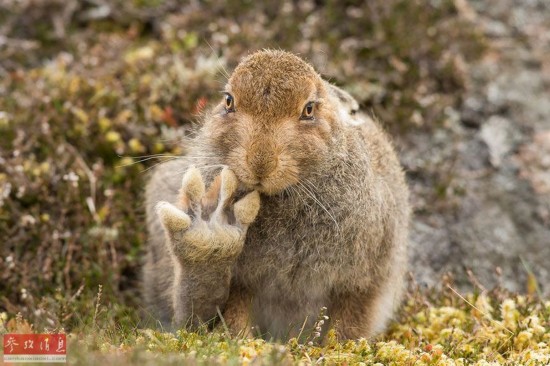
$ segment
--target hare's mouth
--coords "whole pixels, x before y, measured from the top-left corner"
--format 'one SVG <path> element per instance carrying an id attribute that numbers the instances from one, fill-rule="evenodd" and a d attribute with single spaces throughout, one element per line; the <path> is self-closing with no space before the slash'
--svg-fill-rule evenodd
<path id="1" fill-rule="evenodd" d="M 239 178 L 242 187 L 248 191 L 255 190 L 261 193 L 268 195 L 273 195 L 285 190 L 286 185 L 283 186 L 282 182 L 276 182 L 272 179 L 252 180 L 248 180 Z"/>
<path id="2" fill-rule="evenodd" d="M 293 175 L 289 178 L 282 169 L 278 169 L 264 176 L 259 176 L 253 172 L 250 168 L 237 165 L 232 168 L 239 181 L 242 188 L 248 190 L 255 190 L 263 194 L 270 195 L 275 195 L 287 189 L 289 185 L 296 183 L 296 177 Z"/>
<path id="3" fill-rule="evenodd" d="M 269 191 L 271 191 L 271 189 L 270 185 L 265 183 L 266 182 L 258 181 L 257 182 L 251 183 L 244 183 L 243 185 L 247 187 L 250 190 L 256 190 L 262 193 L 266 193 Z"/>

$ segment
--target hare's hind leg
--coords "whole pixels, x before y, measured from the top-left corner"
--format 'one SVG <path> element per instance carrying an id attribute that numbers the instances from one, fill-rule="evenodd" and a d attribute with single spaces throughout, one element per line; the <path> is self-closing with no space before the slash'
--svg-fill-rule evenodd
<path id="1" fill-rule="evenodd" d="M 332 326 L 336 329 L 339 339 L 356 339 L 364 337 L 371 337 L 374 326 L 373 321 L 372 306 L 374 301 L 373 294 L 367 293 L 343 293 L 334 296 L 329 312 Z"/>
<path id="2" fill-rule="evenodd" d="M 227 327 L 232 334 L 245 337 L 248 337 L 252 336 L 251 321 L 251 316 L 252 298 L 249 292 L 240 286 L 232 284 L 230 288 L 229 296 L 223 312 L 223 319 Z"/>
<path id="3" fill-rule="evenodd" d="M 331 322 L 336 328 L 338 335 L 341 339 L 348 339 L 369 338 L 384 330 L 385 326 L 392 316 L 401 296 L 401 291 L 395 291 L 395 289 L 382 286 L 367 292 L 353 293 L 345 293 L 334 296 L 330 310 L 330 314 Z"/>

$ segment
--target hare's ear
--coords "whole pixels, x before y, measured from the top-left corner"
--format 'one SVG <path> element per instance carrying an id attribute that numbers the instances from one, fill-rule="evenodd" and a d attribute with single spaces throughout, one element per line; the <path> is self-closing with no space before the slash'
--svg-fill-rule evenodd
<path id="1" fill-rule="evenodd" d="M 358 112 L 359 108 L 359 104 L 357 100 L 351 96 L 348 92 L 324 80 L 325 86 L 331 95 L 336 98 L 341 105 L 348 111 L 351 116 Z"/>

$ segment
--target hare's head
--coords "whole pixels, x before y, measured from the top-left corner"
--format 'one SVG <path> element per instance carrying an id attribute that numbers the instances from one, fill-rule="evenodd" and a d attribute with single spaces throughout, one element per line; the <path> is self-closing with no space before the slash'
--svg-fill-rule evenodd
<path id="1" fill-rule="evenodd" d="M 211 145 L 226 164 L 234 171 L 241 182 L 249 188 L 268 194 L 275 194 L 298 182 L 322 168 L 335 142 L 335 131 L 339 129 L 337 108 L 333 104 L 337 100 L 329 90 L 330 86 L 316 73 L 312 66 L 293 54 L 281 51 L 265 50 L 253 54 L 245 58 L 234 71 L 227 84 L 221 102 L 213 111 L 205 126 Z"/>

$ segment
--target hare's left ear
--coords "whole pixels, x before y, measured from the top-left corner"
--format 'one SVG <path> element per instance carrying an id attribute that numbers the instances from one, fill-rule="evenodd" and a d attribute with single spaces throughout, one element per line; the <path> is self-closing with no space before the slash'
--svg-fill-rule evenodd
<path id="1" fill-rule="evenodd" d="M 333 85 L 326 81 L 324 81 L 325 86 L 330 94 L 337 99 L 339 103 L 343 106 L 350 115 L 355 115 L 359 110 L 359 104 L 356 99 L 352 97 L 349 93 L 334 85 Z"/>

